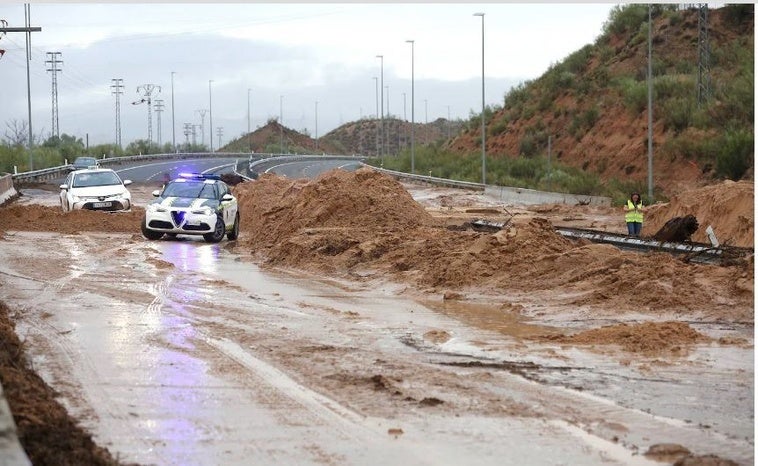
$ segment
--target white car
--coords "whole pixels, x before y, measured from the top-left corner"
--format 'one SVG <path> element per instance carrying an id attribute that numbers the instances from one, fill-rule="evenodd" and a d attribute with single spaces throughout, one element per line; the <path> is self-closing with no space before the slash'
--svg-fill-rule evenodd
<path id="1" fill-rule="evenodd" d="M 202 235 L 206 242 L 216 243 L 221 241 L 225 234 L 229 240 L 236 240 L 239 234 L 240 217 L 237 200 L 232 194 L 228 186 L 218 175 L 206 174 L 180 174 L 178 178 L 167 183 L 162 190 L 152 192 L 156 199 L 147 204 L 146 211 L 141 227 L 142 234 L 148 239 L 157 240 L 166 235 L 174 238 L 177 234 L 189 235 Z"/>
<path id="2" fill-rule="evenodd" d="M 60 200 L 63 212 L 80 209 L 110 211 L 129 211 L 131 207 L 131 194 L 126 186 L 132 183 L 131 180 L 122 180 L 113 169 L 98 168 L 90 169 L 76 170 L 68 174 L 64 182 L 60 187 Z"/>

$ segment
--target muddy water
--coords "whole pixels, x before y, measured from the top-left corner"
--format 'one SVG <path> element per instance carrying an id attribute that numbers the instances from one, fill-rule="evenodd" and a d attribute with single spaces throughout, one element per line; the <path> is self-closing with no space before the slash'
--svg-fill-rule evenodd
<path id="1" fill-rule="evenodd" d="M 703 344 L 682 357 L 659 361 L 575 348 L 529 342 L 522 338 L 550 328 L 494 307 L 418 298 L 404 288 L 380 282 L 344 283 L 284 272 L 264 272 L 234 252 L 230 242 L 213 245 L 194 240 L 149 242 L 126 235 L 51 235 L 12 232 L 0 244 L 0 298 L 19 311 L 17 331 L 28 339 L 35 366 L 95 438 L 125 460 L 149 464 L 385 464 L 391 462 L 430 464 L 654 464 L 640 454 L 654 443 L 675 442 L 701 454 L 712 453 L 748 464 L 753 462 L 753 349 Z"/>

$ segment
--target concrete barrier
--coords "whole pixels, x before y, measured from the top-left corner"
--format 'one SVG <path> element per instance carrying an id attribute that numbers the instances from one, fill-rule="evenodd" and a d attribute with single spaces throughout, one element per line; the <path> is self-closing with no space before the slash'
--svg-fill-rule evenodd
<path id="1" fill-rule="evenodd" d="M 495 198 L 505 203 L 510 204 L 533 205 L 540 204 L 559 203 L 573 205 L 578 205 L 611 206 L 611 199 L 608 197 L 549 192 L 546 192 L 523 188 L 506 187 L 487 185 L 485 188 L 485 194 Z"/>
<path id="2" fill-rule="evenodd" d="M 9 173 L 4 175 L 0 175 L 0 206 L 1 206 L 10 200 L 18 196 L 18 194 L 14 187 L 12 177 Z"/>

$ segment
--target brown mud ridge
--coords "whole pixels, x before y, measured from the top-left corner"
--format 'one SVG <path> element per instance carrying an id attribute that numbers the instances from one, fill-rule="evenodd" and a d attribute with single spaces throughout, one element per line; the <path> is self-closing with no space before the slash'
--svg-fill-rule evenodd
<path id="1" fill-rule="evenodd" d="M 613 246 L 571 241 L 556 233 L 551 222 L 541 217 L 515 218 L 508 228 L 494 234 L 446 228 L 442 220 L 432 217 L 392 178 L 364 168 L 354 173 L 338 171 L 328 173 L 314 180 L 293 180 L 265 174 L 256 182 L 238 184 L 234 189 L 243 214 L 240 239 L 235 247 L 236 252 L 249 252 L 268 265 L 291 267 L 360 280 L 383 275 L 395 281 L 408 283 L 425 292 L 441 294 L 451 289 L 463 294 L 471 290 L 498 295 L 508 292 L 529 293 L 550 290 L 556 305 L 590 308 L 613 314 L 639 312 L 655 316 L 666 313 L 688 314 L 731 321 L 753 321 L 753 258 L 738 265 L 723 267 L 685 263 L 675 257 L 662 253 L 643 254 L 621 251 Z M 731 210 L 732 218 L 718 223 L 725 237 L 737 237 L 736 232 L 726 231 L 727 224 L 752 229 L 752 205 L 742 204 L 740 210 Z M 721 184 L 722 190 L 747 189 L 744 183 Z M 701 202 L 714 207 L 721 216 L 725 211 L 718 202 Z M 668 218 L 662 205 L 656 215 L 660 218 Z M 701 213 L 704 225 L 708 216 Z"/>

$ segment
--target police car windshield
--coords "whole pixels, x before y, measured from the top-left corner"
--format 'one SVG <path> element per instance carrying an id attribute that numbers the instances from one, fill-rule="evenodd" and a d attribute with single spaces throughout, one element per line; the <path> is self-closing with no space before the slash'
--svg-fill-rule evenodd
<path id="1" fill-rule="evenodd" d="M 120 179 L 113 171 L 108 171 L 104 172 L 97 172 L 76 174 L 72 184 L 74 188 L 100 186 L 118 185 L 122 183 Z"/>
<path id="2" fill-rule="evenodd" d="M 162 197 L 172 197 L 195 198 L 213 199 L 215 198 L 212 184 L 207 184 L 201 181 L 186 181 L 182 182 L 173 182 L 168 184 L 163 191 Z"/>

